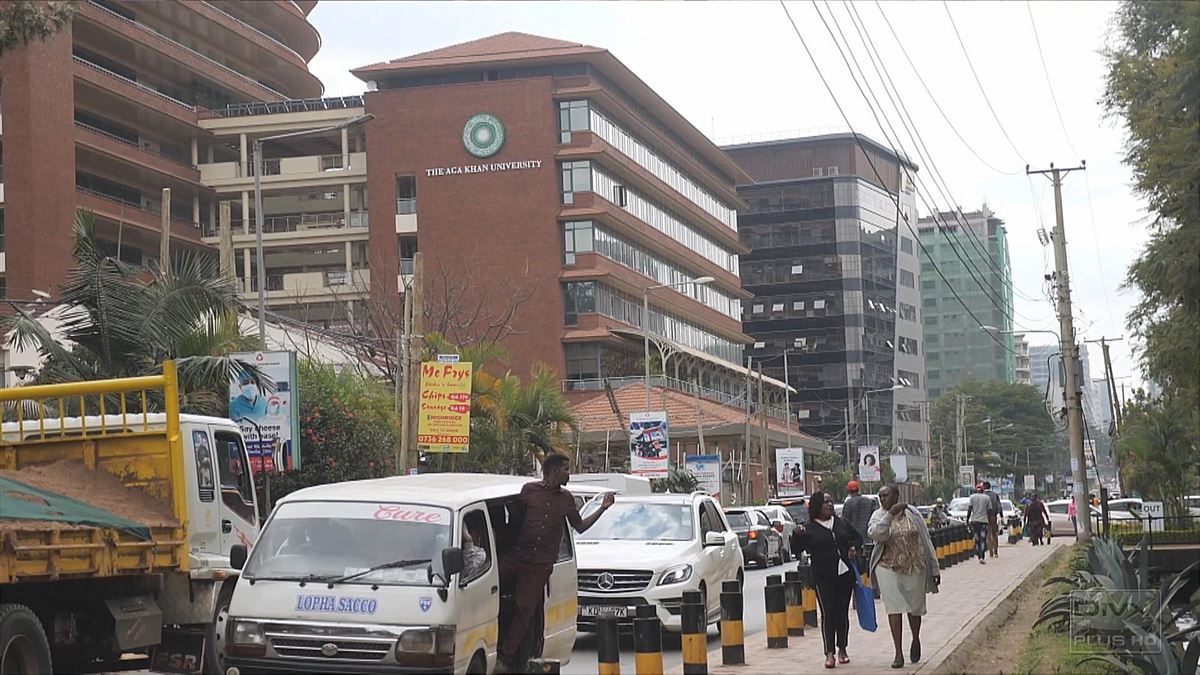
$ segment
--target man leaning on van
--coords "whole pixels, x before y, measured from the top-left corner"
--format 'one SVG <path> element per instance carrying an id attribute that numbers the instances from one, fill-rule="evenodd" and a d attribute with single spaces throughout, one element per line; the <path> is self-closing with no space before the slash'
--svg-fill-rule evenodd
<path id="1" fill-rule="evenodd" d="M 598 510 L 586 518 L 581 517 L 571 494 L 563 488 L 570 480 L 569 460 L 565 455 L 549 454 L 542 465 L 543 479 L 524 484 L 519 499 L 525 514 L 515 542 L 498 561 L 501 584 L 515 584 L 515 609 L 507 631 L 500 637 L 497 672 L 512 672 L 525 666 L 513 662 L 534 613 L 538 609 L 553 569 L 564 532 L 564 523 L 569 522 L 576 532 L 583 533 L 592 526 L 613 503 L 613 493 L 606 493 Z"/>

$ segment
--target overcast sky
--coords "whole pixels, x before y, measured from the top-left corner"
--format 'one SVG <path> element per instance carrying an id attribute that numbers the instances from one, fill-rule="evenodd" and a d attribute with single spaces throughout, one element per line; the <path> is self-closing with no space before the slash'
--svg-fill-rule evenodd
<path id="1" fill-rule="evenodd" d="M 900 147 L 919 164 L 927 207 L 917 200 L 921 215 L 954 203 L 972 211 L 985 202 L 1007 225 L 1016 289 L 1016 326 L 1028 330 L 1058 330 L 1042 279 L 1053 266 L 1052 251 L 1039 245 L 1037 229 L 1054 225 L 1053 192 L 1046 177 L 1024 175 L 1026 162 L 1037 168 L 1075 166 L 1086 159 L 1087 173 L 1072 173 L 1064 182 L 1063 197 L 1077 333 L 1085 339 L 1126 335 L 1112 350 L 1116 377 L 1132 386 L 1141 382 L 1123 319 L 1136 296 L 1120 288 L 1128 265 L 1146 240 L 1144 203 L 1130 190 L 1131 174 L 1121 162 L 1124 132 L 1118 121 L 1106 119 L 1099 103 L 1105 72 L 1101 55 L 1116 2 L 951 2 L 948 7 L 1000 124 L 993 116 L 971 72 L 942 2 L 856 2 L 852 10 L 840 1 L 818 5 L 836 36 L 839 24 L 867 76 L 882 104 L 876 111 L 896 128 Z M 788 8 L 835 94 L 831 98 L 778 2 L 640 3 L 595 3 L 325 2 L 309 16 L 322 35 L 323 47 L 310 66 L 331 95 L 361 94 L 365 86 L 348 69 L 507 31 L 519 31 L 607 48 L 696 126 L 719 143 L 847 129 L 833 99 L 843 106 L 854 129 L 885 143 L 885 135 L 859 91 L 812 3 L 788 3 Z M 857 18 L 886 69 L 929 154 L 923 160 L 883 90 L 851 17 Z M 956 135 L 926 93 L 885 22 L 885 14 L 939 105 L 971 149 Z M 1031 10 L 1062 117 L 1059 123 L 1031 25 Z M 1100 349 L 1092 348 L 1092 377 L 1103 377 Z M 1030 335 L 1033 345 L 1055 342 L 1052 335 Z M 936 189 L 935 172 L 950 190 L 947 198 Z"/>

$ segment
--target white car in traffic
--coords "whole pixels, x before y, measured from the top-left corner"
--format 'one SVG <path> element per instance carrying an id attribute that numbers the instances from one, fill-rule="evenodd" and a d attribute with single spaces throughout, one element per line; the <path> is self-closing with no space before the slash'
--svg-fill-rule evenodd
<path id="1" fill-rule="evenodd" d="M 958 518 L 966 522 L 968 508 L 969 498 L 965 497 L 960 497 L 952 500 L 947 511 L 951 517 Z M 1015 506 L 1011 500 L 1006 498 L 1001 498 L 1001 513 L 998 519 L 998 523 L 1003 526 L 1005 522 L 1010 516 L 1019 514 Z"/>
<path id="2" fill-rule="evenodd" d="M 631 626 L 638 606 L 652 605 L 665 630 L 679 633 L 681 626 L 681 604 L 684 591 L 699 591 L 705 600 L 709 625 L 720 619 L 720 594 L 723 581 L 744 580 L 744 562 L 737 535 L 731 529 L 720 506 L 708 495 L 697 492 L 690 494 L 662 494 L 646 496 L 617 495 L 612 507 L 586 532 L 576 538 L 579 595 L 578 626 L 581 631 L 594 630 L 598 618 L 614 616 L 622 626 Z M 591 501 L 582 514 L 585 518 L 598 505 Z"/>

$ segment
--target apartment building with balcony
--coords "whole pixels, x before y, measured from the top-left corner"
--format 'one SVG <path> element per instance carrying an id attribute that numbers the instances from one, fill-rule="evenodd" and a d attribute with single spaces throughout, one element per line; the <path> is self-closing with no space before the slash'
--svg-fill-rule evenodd
<path id="1" fill-rule="evenodd" d="M 263 250 L 267 310 L 290 318 L 326 327 L 354 325 L 361 330 L 367 330 L 365 301 L 369 298 L 370 274 L 365 129 L 359 122 L 364 112 L 362 97 L 350 97 L 233 106 L 204 115 L 199 125 L 211 135 L 200 144 L 202 182 L 215 192 L 202 224 L 203 241 L 221 250 L 222 260 L 237 278 L 247 303 L 253 304 L 258 288 L 254 156 L 255 141 L 262 142 L 262 172 L 260 178 L 263 213 Z M 229 236 L 222 238 L 221 206 L 229 205 Z"/>
<path id="2" fill-rule="evenodd" d="M 911 177 L 917 165 L 875 141 L 847 133 L 731 145 L 723 148 L 753 178 L 738 186 L 746 207 L 738 217 L 740 238 L 750 252 L 741 258 L 741 279 L 754 298 L 743 305 L 743 326 L 755 340 L 746 353 L 771 376 L 785 380 L 797 391 L 790 400 L 801 429 L 842 449 L 853 459 L 857 445 L 884 445 L 909 455 L 910 477 L 922 474 L 928 454 L 928 422 L 924 414 L 925 366 L 921 342 L 919 266 L 912 233 L 903 220 L 915 224 L 915 194 Z"/>
<path id="3" fill-rule="evenodd" d="M 174 247 L 209 251 L 203 228 L 212 221 L 217 193 L 200 175 L 213 137 L 200 123 L 211 112 L 250 103 L 319 97 L 323 87 L 306 66 L 320 47 L 320 37 L 306 18 L 315 1 L 274 0 L 261 2 L 90 0 L 80 3 L 72 23 L 54 36 L 5 53 L 0 59 L 0 162 L 4 169 L 0 210 L 4 243 L 0 280 L 9 295 L 27 299 L 34 290 L 50 291 L 63 280 L 72 263 L 71 223 L 80 209 L 96 214 L 100 234 L 113 254 L 132 264 L 144 264 L 159 254 L 164 188 L 170 188 L 171 240 Z"/>
<path id="4" fill-rule="evenodd" d="M 404 289 L 405 261 L 419 250 L 423 266 L 426 330 L 439 330 L 458 343 L 500 337 L 516 373 L 526 377 L 535 361 L 547 364 L 564 378 L 568 389 L 598 393 L 603 381 L 642 377 L 643 327 L 648 328 L 659 383 L 677 382 L 729 400 L 744 396 L 742 302 L 749 298 L 738 275 L 738 257 L 747 251 L 737 235 L 737 211 L 742 205 L 734 185 L 746 178 L 740 168 L 606 49 L 518 33 L 506 33 L 352 70 L 367 86 L 364 109 L 374 116 L 367 134 L 372 293 L 376 301 L 396 303 Z M 767 381 L 768 398 L 782 400 L 781 382 Z M 642 317 L 643 292 L 649 292 L 649 317 Z M 689 283 L 708 276 L 711 283 Z"/>

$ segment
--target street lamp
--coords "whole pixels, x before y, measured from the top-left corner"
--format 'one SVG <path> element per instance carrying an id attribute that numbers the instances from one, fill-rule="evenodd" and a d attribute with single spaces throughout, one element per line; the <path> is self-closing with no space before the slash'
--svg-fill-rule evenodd
<path id="1" fill-rule="evenodd" d="M 649 411 L 651 403 L 650 384 L 649 320 L 649 304 L 648 299 L 651 291 L 664 288 L 675 288 L 690 285 L 706 285 L 716 280 L 711 276 L 702 276 L 692 280 L 670 284 L 653 285 L 643 288 L 642 326 L 644 341 L 644 380 L 646 396 L 646 410 Z M 664 370 L 665 376 L 665 363 Z"/>
<path id="2" fill-rule="evenodd" d="M 263 240 L 264 216 L 262 201 L 261 177 L 263 170 L 263 159 L 262 148 L 264 142 L 322 134 L 345 129 L 353 125 L 367 122 L 374 118 L 374 114 L 368 113 L 351 118 L 332 126 L 275 135 L 255 139 L 253 148 L 254 196 L 255 204 L 257 284 L 259 346 L 260 351 L 266 351 L 265 320 L 266 291 L 265 286 L 266 281 Z"/>
<path id="3" fill-rule="evenodd" d="M 906 387 L 901 384 L 896 384 L 891 387 L 865 391 L 862 398 L 864 402 L 864 410 L 866 425 L 866 445 L 870 445 L 869 398 L 870 394 L 885 392 L 897 391 Z"/>

